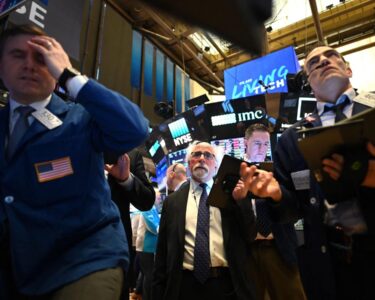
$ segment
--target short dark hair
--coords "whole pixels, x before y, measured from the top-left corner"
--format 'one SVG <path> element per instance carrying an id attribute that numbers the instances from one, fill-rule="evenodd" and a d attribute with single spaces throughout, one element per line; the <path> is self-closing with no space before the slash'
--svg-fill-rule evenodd
<path id="1" fill-rule="evenodd" d="M 270 133 L 270 129 L 269 131 L 268 127 L 261 123 L 256 123 L 251 125 L 246 129 L 245 134 L 245 139 L 249 139 L 255 131 L 258 131 Z"/>
<path id="2" fill-rule="evenodd" d="M 46 34 L 42 29 L 34 25 L 26 24 L 22 24 L 24 25 L 19 25 L 10 27 L 8 28 L 1 34 L 0 39 L 0 58 L 2 57 L 5 46 L 9 38 L 14 37 L 20 35 L 30 35 L 45 36 Z"/>

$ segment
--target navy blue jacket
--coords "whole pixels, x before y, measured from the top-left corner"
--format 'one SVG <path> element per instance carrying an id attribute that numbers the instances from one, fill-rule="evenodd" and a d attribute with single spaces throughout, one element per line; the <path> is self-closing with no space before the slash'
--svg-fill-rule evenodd
<path id="1" fill-rule="evenodd" d="M 308 170 L 307 164 L 298 148 L 297 141 L 296 125 L 285 131 L 278 142 L 274 156 L 274 174 L 281 186 L 282 192 L 282 200 L 273 207 L 278 211 L 280 219 L 285 222 L 290 221 L 294 222 L 300 218 L 304 218 L 304 236 L 305 244 L 303 248 L 305 261 L 309 266 L 311 273 L 309 284 L 315 285 L 315 291 L 316 299 L 334 299 L 334 278 L 327 246 L 326 228 L 323 222 L 324 210 L 324 201 L 325 197 L 314 177 L 310 173 L 310 188 L 298 190 L 294 186 L 291 174 L 299 171 Z M 353 111 L 353 115 L 369 108 L 361 104 L 354 102 Z M 313 127 L 322 125 L 319 117 L 317 114 L 310 116 L 316 120 L 308 124 Z M 370 222 L 373 223 L 370 219 L 366 219 Z"/>
<path id="2" fill-rule="evenodd" d="M 139 145 L 148 136 L 148 122 L 138 107 L 127 99 L 90 79 L 79 92 L 75 103 L 66 103 L 54 94 L 46 108 L 63 121 L 63 125 L 48 131 L 37 119 L 31 125 L 10 161 L 5 160 L 5 140 L 8 133 L 9 115 L 9 106 L 5 107 L 0 113 L 0 222 L 8 223 L 13 271 L 17 288 L 21 293 L 32 295 L 44 294 L 97 270 L 119 266 L 126 268 L 128 263 L 128 247 L 124 231 L 116 205 L 111 201 L 109 187 L 104 175 L 103 150 L 121 154 Z M 69 157 L 74 174 L 40 183 L 37 176 L 37 164 Z"/>

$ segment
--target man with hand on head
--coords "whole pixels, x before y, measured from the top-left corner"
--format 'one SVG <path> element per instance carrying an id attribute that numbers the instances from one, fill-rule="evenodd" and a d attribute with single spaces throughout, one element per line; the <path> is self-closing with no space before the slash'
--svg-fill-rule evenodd
<path id="1" fill-rule="evenodd" d="M 181 300 L 200 299 L 233 300 L 237 299 L 246 300 L 255 299 L 252 282 L 248 275 L 247 264 L 247 250 L 255 235 L 255 229 L 254 216 L 250 202 L 246 197 L 248 191 L 240 179 L 232 194 L 233 199 L 225 209 L 219 209 L 208 205 L 207 198 L 213 184 L 213 178 L 216 174 L 219 162 L 218 148 L 206 142 L 195 142 L 188 148 L 187 155 L 188 168 L 191 174 L 191 180 L 177 191 L 168 196 L 163 205 L 160 224 L 153 279 L 152 300 Z"/>
<path id="2" fill-rule="evenodd" d="M 352 70 L 342 56 L 333 48 L 323 45 L 319 45 L 310 51 L 306 57 L 304 69 L 311 87 L 317 100 L 317 110 L 307 118 L 302 120 L 284 132 L 278 142 L 274 156 L 274 167 L 275 179 L 272 173 L 260 172 L 260 176 L 254 176 L 255 167 L 250 167 L 246 183 L 252 193 L 261 197 L 269 197 L 273 200 L 271 204 L 283 221 L 295 221 L 300 218 L 304 217 L 304 235 L 305 243 L 300 250 L 300 267 L 303 282 L 308 299 L 373 299 L 372 285 L 373 281 L 367 276 L 372 270 L 375 263 L 374 213 L 375 209 L 374 190 L 361 186 L 352 193 L 347 193 L 343 199 L 351 209 L 347 210 L 343 207 L 341 211 L 342 221 L 347 221 L 346 213 L 355 215 L 356 221 L 351 229 L 350 234 L 345 231 L 349 229 L 341 223 L 335 226 L 327 226 L 323 221 L 327 204 L 326 196 L 308 168 L 307 164 L 298 148 L 296 128 L 301 125 L 308 127 L 327 126 L 365 110 L 370 107 L 361 103 L 361 95 L 357 95 L 351 84 Z M 355 228 L 362 230 L 355 233 Z M 337 207 L 343 205 L 337 202 Z M 368 231 L 361 231 L 366 227 Z"/>
<path id="3" fill-rule="evenodd" d="M 166 175 L 167 177 L 167 185 L 168 191 L 173 192 L 177 191 L 187 179 L 186 174 L 187 173 L 186 169 L 184 165 L 180 163 L 175 163 L 168 167 Z"/>
<path id="4" fill-rule="evenodd" d="M 148 134 L 148 122 L 138 107 L 123 96 L 82 75 L 72 68 L 70 60 L 60 43 L 34 26 L 24 25 L 7 29 L 0 37 L 0 77 L 9 92 L 9 103 L 0 113 L 0 195 L 2 200 L 0 206 L 0 223 L 8 228 L 0 233 L 1 244 L 9 235 L 12 270 L 17 291 L 27 299 L 118 299 L 124 278 L 123 274 L 128 265 L 128 246 L 118 209 L 111 199 L 109 187 L 104 176 L 103 152 L 124 153 L 142 143 Z M 74 103 L 62 101 L 53 91 L 57 83 L 74 99 Z"/>

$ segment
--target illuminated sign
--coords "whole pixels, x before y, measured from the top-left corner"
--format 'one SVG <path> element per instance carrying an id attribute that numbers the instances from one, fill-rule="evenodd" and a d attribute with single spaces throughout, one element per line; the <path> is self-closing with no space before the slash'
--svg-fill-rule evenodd
<path id="1" fill-rule="evenodd" d="M 267 93 L 274 93 L 287 92 L 287 87 L 286 74 L 291 73 L 296 74 L 300 69 L 297 57 L 293 47 L 288 47 L 265 56 L 239 65 L 231 68 L 224 71 L 224 78 L 226 99 L 235 99 L 255 95 Z"/>
<path id="2" fill-rule="evenodd" d="M 211 122 L 212 126 L 216 127 L 217 126 L 221 126 L 231 124 L 235 124 L 239 122 L 244 122 L 256 120 L 259 120 L 265 117 L 265 111 L 260 109 L 255 111 L 240 112 L 236 114 L 236 113 L 225 114 L 213 116 L 211 116 Z"/>
<path id="3" fill-rule="evenodd" d="M 186 143 L 192 142 L 193 140 L 191 136 L 185 119 L 181 118 L 182 119 L 173 122 L 169 124 L 168 125 L 170 131 L 176 147 Z"/>
<path id="4" fill-rule="evenodd" d="M 156 141 L 151 147 L 149 150 L 150 155 L 153 157 L 156 153 L 159 148 L 160 148 L 160 144 L 159 141 Z"/>

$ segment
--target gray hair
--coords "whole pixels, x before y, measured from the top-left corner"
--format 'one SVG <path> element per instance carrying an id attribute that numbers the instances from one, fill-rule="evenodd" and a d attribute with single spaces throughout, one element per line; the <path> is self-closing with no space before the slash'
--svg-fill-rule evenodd
<path id="1" fill-rule="evenodd" d="M 191 159 L 191 154 L 196 147 L 198 145 L 207 146 L 211 148 L 212 149 L 215 156 L 215 160 L 218 167 L 220 164 L 224 154 L 224 149 L 215 145 L 213 145 L 207 142 L 195 140 L 195 141 L 192 142 L 187 149 L 186 160 L 189 164 L 189 162 Z"/>

